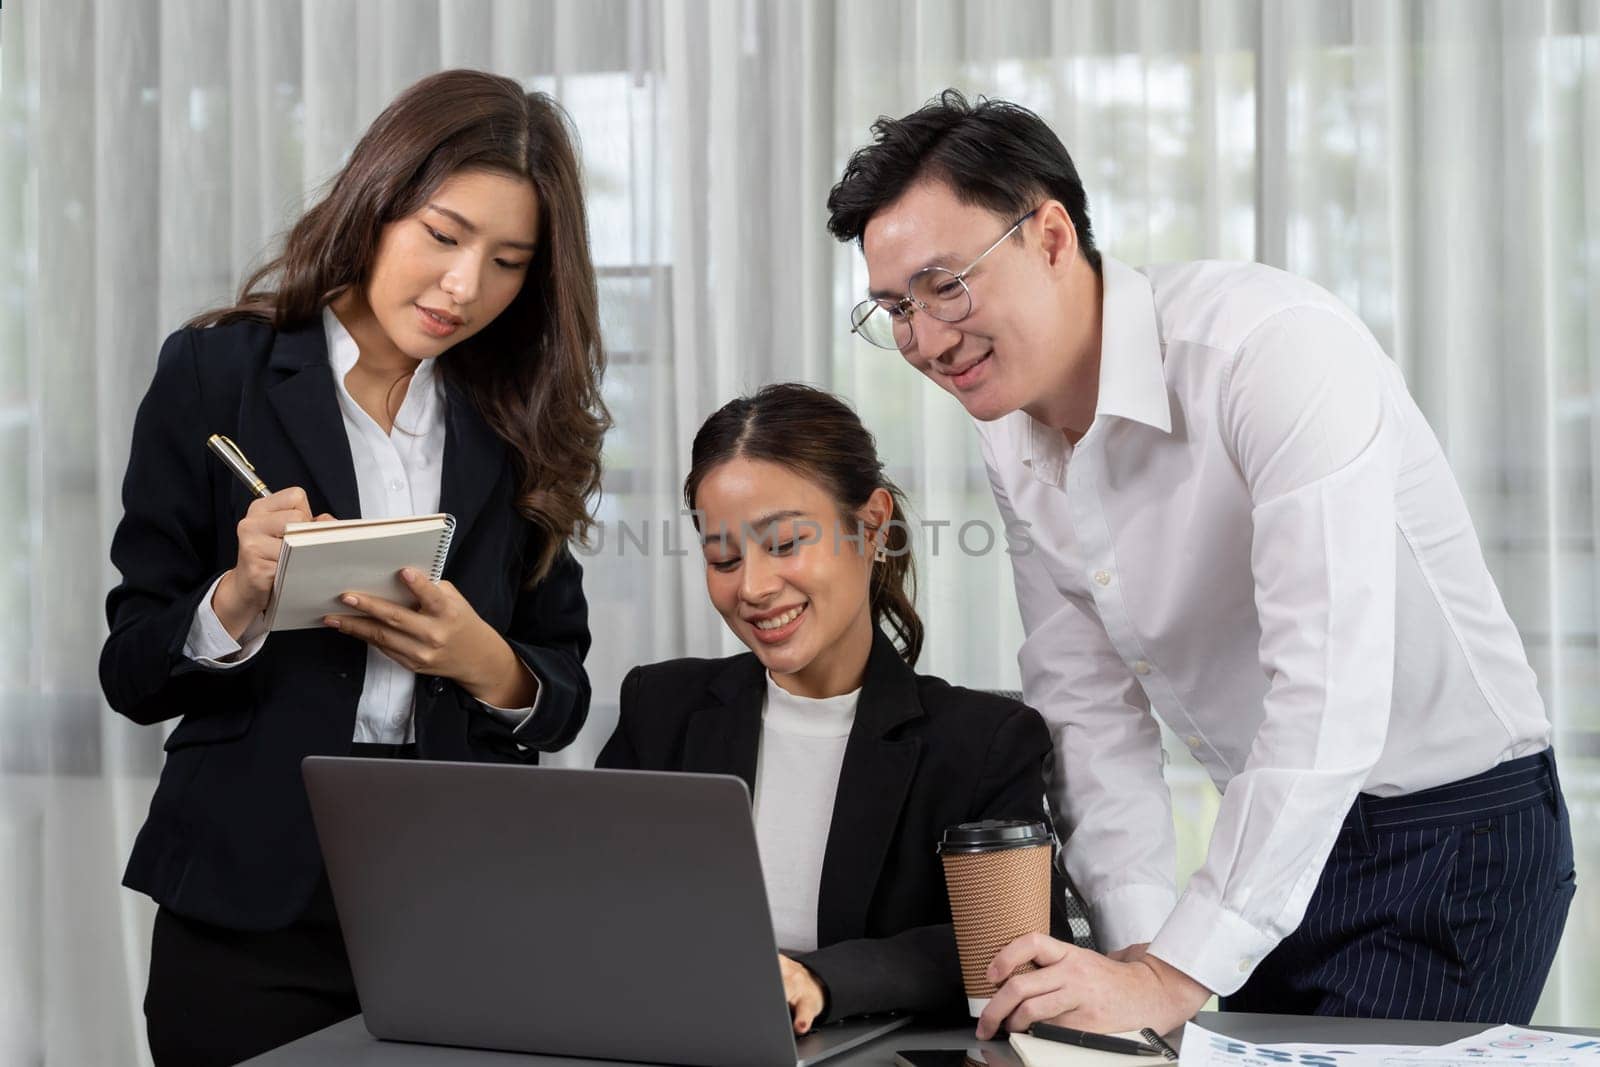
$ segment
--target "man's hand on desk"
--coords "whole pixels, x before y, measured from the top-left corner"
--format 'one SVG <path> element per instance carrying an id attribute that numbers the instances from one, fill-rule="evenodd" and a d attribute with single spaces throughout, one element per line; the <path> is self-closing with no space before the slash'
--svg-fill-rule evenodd
<path id="1" fill-rule="evenodd" d="M 1025 962 L 1033 962 L 1039 969 L 1014 975 L 1003 982 L 978 1021 L 977 1038 L 987 1040 L 1003 1029 L 1019 1033 L 1040 1020 L 1102 1034 L 1132 1031 L 1149 1026 L 1164 1034 L 1195 1015 L 1212 993 L 1181 971 L 1144 951 L 1145 946 L 1132 946 L 1119 952 L 1128 959 L 1118 960 L 1039 934 L 1028 934 L 998 952 L 989 969 L 990 980 L 997 981 Z"/>
<path id="2" fill-rule="evenodd" d="M 797 1035 L 808 1033 L 815 1019 L 825 1006 L 825 995 L 822 987 L 811 971 L 802 964 L 780 953 L 779 959 L 785 994 L 791 1013 L 794 1031 Z"/>

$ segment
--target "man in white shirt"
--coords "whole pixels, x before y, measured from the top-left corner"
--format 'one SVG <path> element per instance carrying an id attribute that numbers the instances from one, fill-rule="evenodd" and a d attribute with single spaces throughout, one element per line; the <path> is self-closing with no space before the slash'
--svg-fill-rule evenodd
<path id="1" fill-rule="evenodd" d="M 1009 978 L 979 1021 L 979 1036 L 1045 1019 L 1100 1032 L 1177 1025 L 1216 992 L 1234 1010 L 1527 1022 L 1545 981 L 1574 891 L 1572 845 L 1536 679 L 1483 560 L 1461 493 L 1398 371 L 1355 315 L 1317 285 L 1262 265 L 1203 262 L 1133 269 L 1097 253 L 1082 184 L 1060 140 L 1026 108 L 947 93 L 904 119 L 880 119 L 829 197 L 830 232 L 863 248 L 871 293 L 851 314 L 852 332 L 893 351 L 960 401 L 977 423 L 992 487 L 1007 528 L 1026 526 L 1030 541 L 1011 558 L 1027 637 L 1019 655 L 1026 698 L 1052 725 L 1057 751 L 1053 800 L 1066 825 L 1065 866 L 1088 905 L 1102 955 L 1038 936 L 1019 940 L 995 958 L 996 981 L 1027 960 L 1039 969 Z M 1180 895 L 1175 885 L 1174 835 L 1157 716 L 1181 738 L 1224 794 L 1206 860 Z"/>

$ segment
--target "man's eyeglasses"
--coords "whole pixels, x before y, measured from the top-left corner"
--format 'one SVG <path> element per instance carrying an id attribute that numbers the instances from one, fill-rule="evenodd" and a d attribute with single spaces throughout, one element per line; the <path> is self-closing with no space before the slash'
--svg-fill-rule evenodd
<path id="1" fill-rule="evenodd" d="M 913 314 L 921 311 L 942 322 L 953 323 L 965 318 L 972 312 L 973 298 L 965 279 L 981 261 L 1003 243 L 1037 212 L 1037 207 L 1017 219 L 999 238 L 958 273 L 938 266 L 925 267 L 912 274 L 907 285 L 907 295 L 899 299 L 869 298 L 856 305 L 850 313 L 851 331 L 877 347 L 894 350 L 908 348 L 913 338 Z"/>

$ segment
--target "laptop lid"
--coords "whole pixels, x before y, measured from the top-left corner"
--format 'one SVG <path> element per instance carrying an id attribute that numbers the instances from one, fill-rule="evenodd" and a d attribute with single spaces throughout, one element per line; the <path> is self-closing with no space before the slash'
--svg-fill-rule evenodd
<path id="1" fill-rule="evenodd" d="M 724 1067 L 789 1067 L 797 1063 L 745 784 L 731 776 L 309 756 L 302 768 L 366 1025 L 379 1038 L 573 1056 Z M 805 1057 L 809 1063 L 904 1023 L 898 1019 L 874 1027 L 822 1028 Z"/>

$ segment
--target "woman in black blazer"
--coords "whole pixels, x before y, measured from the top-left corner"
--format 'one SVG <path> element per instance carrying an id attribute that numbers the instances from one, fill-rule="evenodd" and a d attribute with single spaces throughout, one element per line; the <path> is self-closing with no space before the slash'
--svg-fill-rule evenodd
<path id="1" fill-rule="evenodd" d="M 283 254 L 247 282 L 235 307 L 203 316 L 168 339 L 137 417 L 112 558 L 123 578 L 107 599 L 110 633 L 100 658 L 101 681 L 111 707 L 141 724 L 177 719 L 158 786 L 124 881 L 158 901 L 145 1015 L 157 1064 L 231 1064 L 359 1011 L 301 780 L 300 760 L 315 753 L 528 763 L 571 742 L 588 713 L 588 631 L 580 568 L 563 546 L 587 531 L 607 416 L 598 392 L 603 363 L 577 161 L 564 114 L 551 99 L 489 74 L 452 70 L 423 80 L 396 99 L 364 135 L 326 196 L 290 230 Z M 441 583 L 404 571 L 416 605 L 355 596 L 319 630 L 260 632 L 286 522 L 449 512 L 457 522 Z M 212 432 L 233 438 L 274 493 L 257 501 L 205 448 Z"/>
<path id="2" fill-rule="evenodd" d="M 597 762 L 603 767 L 737 774 L 751 787 L 760 850 L 795 1030 L 803 1034 L 819 1021 L 888 1010 L 962 1011 L 964 995 L 937 844 L 946 826 L 986 818 L 1044 819 L 1044 769 L 1051 742 L 1041 717 L 1016 701 L 963 689 L 913 671 L 924 631 L 912 603 L 912 562 L 902 494 L 883 473 L 873 439 L 850 408 L 831 394 L 787 383 L 729 403 L 707 420 L 695 439 L 685 497 L 703 540 L 708 589 L 715 607 L 751 652 L 721 660 L 686 659 L 635 668 L 622 684 L 620 722 Z"/>

